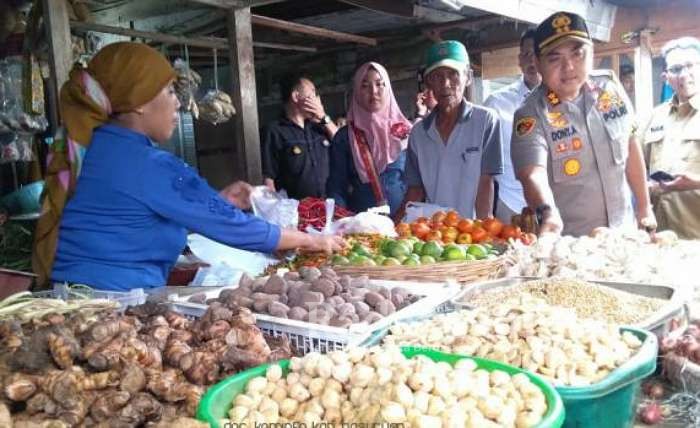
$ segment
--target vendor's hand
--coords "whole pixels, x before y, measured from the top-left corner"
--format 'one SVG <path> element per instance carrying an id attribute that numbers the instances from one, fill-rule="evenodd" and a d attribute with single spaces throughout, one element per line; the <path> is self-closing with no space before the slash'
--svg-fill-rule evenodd
<path id="1" fill-rule="evenodd" d="M 305 112 L 310 115 L 315 122 L 319 121 L 326 116 L 325 110 L 321 102 L 320 97 L 316 96 L 306 97 L 302 102 L 302 107 Z"/>
<path id="2" fill-rule="evenodd" d="M 665 192 L 676 191 L 694 190 L 700 189 L 700 177 L 686 174 L 678 174 L 674 180 L 659 183 L 659 188 Z"/>
<path id="3" fill-rule="evenodd" d="M 270 178 L 265 178 L 264 180 L 264 184 L 270 191 L 275 192 L 276 192 L 276 189 L 274 180 Z"/>
<path id="4" fill-rule="evenodd" d="M 226 200 L 242 210 L 249 210 L 251 207 L 250 196 L 252 192 L 253 188 L 249 183 L 242 181 L 237 181 L 223 189 L 219 194 Z"/>
<path id="5" fill-rule="evenodd" d="M 540 237 L 547 234 L 561 234 L 563 230 L 563 222 L 560 216 L 556 214 L 550 212 L 543 220 L 539 227 L 538 233 Z"/>
<path id="6" fill-rule="evenodd" d="M 342 237 L 333 235 L 308 235 L 308 242 L 306 246 L 301 249 L 308 252 L 323 252 L 327 254 L 331 254 L 334 252 L 339 252 L 347 247 L 347 242 Z"/>
<path id="7" fill-rule="evenodd" d="M 651 206 L 647 208 L 639 210 L 636 214 L 636 218 L 637 222 L 639 228 L 646 231 L 651 234 L 655 232 L 657 228 L 657 222 Z"/>

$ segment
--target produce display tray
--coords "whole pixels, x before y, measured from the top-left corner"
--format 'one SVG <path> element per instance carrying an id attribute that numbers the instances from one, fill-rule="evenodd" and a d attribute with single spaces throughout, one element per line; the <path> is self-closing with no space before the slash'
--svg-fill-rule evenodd
<path id="1" fill-rule="evenodd" d="M 689 309 L 687 300 L 682 293 L 670 286 L 637 284 L 631 283 L 586 280 L 587 282 L 640 296 L 655 298 L 668 301 L 663 307 L 642 321 L 631 326 L 651 331 L 660 338 L 666 335 L 685 330 L 689 320 Z M 475 307 L 469 304 L 468 300 L 486 291 L 515 286 L 533 280 L 552 279 L 550 278 L 528 277 L 512 277 L 495 280 L 475 283 L 459 293 L 449 303 L 457 309 L 472 309 Z"/>
<path id="2" fill-rule="evenodd" d="M 372 324 L 355 324 L 348 328 L 342 328 L 324 325 L 255 313 L 256 325 L 265 333 L 274 337 L 286 335 L 292 344 L 300 354 L 304 354 L 315 351 L 324 353 L 359 345 L 367 340 L 375 332 L 386 328 L 394 322 L 444 311 L 449 304 L 449 300 L 459 292 L 459 286 L 453 282 L 435 283 L 423 283 L 411 282 L 370 280 L 370 284 L 389 288 L 400 287 L 407 289 L 410 293 L 423 297 L 417 301 Z M 201 317 L 207 310 L 208 305 L 187 302 L 187 297 L 172 295 L 168 299 L 172 309 L 191 318 Z M 218 289 L 206 293 L 208 298 L 217 298 L 222 289 Z"/>
<path id="3" fill-rule="evenodd" d="M 118 302 L 120 305 L 119 310 L 123 311 L 129 306 L 135 306 L 146 302 L 147 296 L 143 288 L 138 288 L 125 292 L 92 289 L 88 287 L 78 287 L 57 283 L 52 290 L 33 292 L 32 296 L 39 298 L 52 298 L 64 300 L 83 299 L 104 299 Z"/>
<path id="4" fill-rule="evenodd" d="M 406 347 L 401 349 L 406 358 L 412 358 L 418 355 L 423 355 L 435 361 L 453 364 L 462 359 L 470 359 L 474 361 L 479 369 L 483 369 L 489 371 L 500 370 L 512 375 L 523 373 L 543 392 L 547 405 L 547 411 L 540 422 L 534 428 L 560 428 L 564 422 L 565 412 L 561 397 L 550 384 L 540 377 L 524 370 L 498 362 L 472 357 L 461 356 L 422 349 Z M 230 425 L 222 421 L 228 417 L 228 413 L 236 396 L 244 392 L 249 381 L 253 378 L 265 375 L 269 364 L 265 364 L 239 373 L 220 382 L 209 388 L 200 402 L 196 415 L 197 419 L 206 422 L 213 428 L 220 428 Z M 276 363 L 281 367 L 285 376 L 289 371 L 289 360 L 283 360 Z M 398 426 L 401 424 L 394 424 L 382 423 L 374 426 Z M 364 424 L 351 424 L 360 426 Z M 304 426 L 303 422 L 300 426 Z"/>

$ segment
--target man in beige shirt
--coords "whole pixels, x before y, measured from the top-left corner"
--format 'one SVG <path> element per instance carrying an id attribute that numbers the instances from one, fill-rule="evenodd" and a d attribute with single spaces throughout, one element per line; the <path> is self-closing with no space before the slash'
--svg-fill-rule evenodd
<path id="1" fill-rule="evenodd" d="M 684 37 L 667 43 L 662 51 L 665 62 L 664 76 L 675 93 L 671 100 L 656 107 L 643 135 L 645 159 L 652 177 L 657 176 L 657 181 L 652 178 L 650 189 L 659 230 L 670 229 L 676 232 L 683 239 L 700 239 L 700 112 L 700 95 L 699 90 L 700 80 L 700 41 L 690 37 Z M 658 171 L 668 173 L 670 181 L 659 177 Z"/>

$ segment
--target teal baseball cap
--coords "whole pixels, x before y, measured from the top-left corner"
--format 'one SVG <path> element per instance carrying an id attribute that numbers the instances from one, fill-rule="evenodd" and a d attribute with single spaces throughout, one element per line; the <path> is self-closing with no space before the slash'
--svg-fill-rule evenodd
<path id="1" fill-rule="evenodd" d="M 430 72 L 439 67 L 448 67 L 459 71 L 463 71 L 469 67 L 469 59 L 468 54 L 464 45 L 458 41 L 452 40 L 437 42 L 429 48 L 426 59 L 426 65 L 423 75 L 427 76 Z"/>

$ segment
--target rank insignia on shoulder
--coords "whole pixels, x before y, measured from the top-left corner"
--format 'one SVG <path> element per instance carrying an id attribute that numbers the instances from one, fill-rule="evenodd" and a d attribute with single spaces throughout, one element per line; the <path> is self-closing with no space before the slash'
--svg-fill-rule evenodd
<path id="1" fill-rule="evenodd" d="M 523 117 L 517 121 L 515 129 L 516 129 L 516 133 L 518 137 L 523 137 L 529 134 L 534 130 L 536 123 L 536 119 L 533 117 Z"/>
<path id="2" fill-rule="evenodd" d="M 302 153 L 302 151 L 301 147 L 295 145 L 294 147 L 293 145 L 292 152 L 297 155 L 298 155 Z"/>
<path id="3" fill-rule="evenodd" d="M 556 128 L 564 128 L 568 126 L 568 121 L 562 112 L 552 111 L 554 112 L 547 112 L 546 114 L 548 122 L 550 125 Z"/>
<path id="4" fill-rule="evenodd" d="M 570 158 L 565 161 L 563 166 L 564 172 L 567 176 L 574 176 L 579 174 L 581 167 L 581 165 L 579 160 L 575 158 Z"/>

